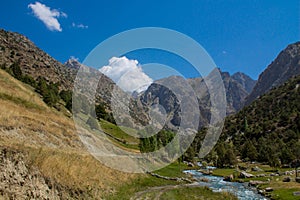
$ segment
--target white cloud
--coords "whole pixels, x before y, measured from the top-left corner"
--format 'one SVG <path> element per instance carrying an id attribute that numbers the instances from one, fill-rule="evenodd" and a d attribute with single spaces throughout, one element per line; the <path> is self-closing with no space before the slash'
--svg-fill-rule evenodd
<path id="1" fill-rule="evenodd" d="M 68 16 L 66 13 L 62 12 L 60 12 L 60 16 L 65 18 L 69 17 Z"/>
<path id="2" fill-rule="evenodd" d="M 73 22 L 72 25 L 72 27 L 77 28 L 83 29 L 87 29 L 89 27 L 87 25 L 81 24 L 77 24 Z"/>
<path id="3" fill-rule="evenodd" d="M 62 17 L 67 17 L 67 14 L 63 12 L 61 12 L 55 9 L 51 9 L 51 8 L 46 6 L 45 4 L 41 4 L 40 2 L 36 2 L 33 4 L 29 4 L 28 7 L 29 8 L 32 10 L 35 16 L 36 17 L 44 23 L 49 30 L 53 31 L 57 31 L 61 32 L 62 30 L 61 26 L 57 18 Z"/>
<path id="4" fill-rule="evenodd" d="M 128 92 L 139 91 L 142 89 L 146 89 L 153 81 L 148 75 L 143 72 L 142 68 L 138 65 L 138 61 L 136 60 L 131 60 L 125 57 L 125 56 L 120 58 L 116 57 L 112 57 L 109 61 L 109 65 L 107 66 L 103 66 L 99 71 L 111 78 L 114 82 L 116 82 L 119 87 Z"/>

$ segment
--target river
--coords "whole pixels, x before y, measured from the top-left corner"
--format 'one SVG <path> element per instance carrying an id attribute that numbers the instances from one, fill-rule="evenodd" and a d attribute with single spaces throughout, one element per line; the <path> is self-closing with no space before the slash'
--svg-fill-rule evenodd
<path id="1" fill-rule="evenodd" d="M 215 192 L 220 192 L 224 191 L 232 193 L 236 196 L 241 200 L 266 200 L 268 199 L 264 197 L 256 192 L 255 188 L 248 187 L 247 183 L 229 182 L 223 181 L 223 177 L 214 176 L 210 175 L 206 175 L 196 170 L 187 170 L 183 172 L 190 174 L 197 180 L 199 180 L 197 183 L 202 186 L 206 186 L 213 190 Z M 208 182 L 204 182 L 200 180 L 204 178 L 208 180 Z"/>

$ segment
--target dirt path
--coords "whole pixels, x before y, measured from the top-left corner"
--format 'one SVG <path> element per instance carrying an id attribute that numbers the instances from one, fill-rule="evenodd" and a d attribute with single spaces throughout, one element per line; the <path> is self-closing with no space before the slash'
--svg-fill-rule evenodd
<path id="1" fill-rule="evenodd" d="M 146 190 L 135 193 L 134 196 L 130 198 L 130 200 L 134 200 L 149 199 L 146 196 L 147 193 L 150 193 L 157 192 L 154 198 L 152 199 L 159 200 L 161 196 L 162 195 L 166 192 L 170 190 L 175 189 L 187 187 L 201 187 L 195 183 L 193 183 L 191 184 L 174 185 L 170 185 L 162 186 L 152 187 Z"/>

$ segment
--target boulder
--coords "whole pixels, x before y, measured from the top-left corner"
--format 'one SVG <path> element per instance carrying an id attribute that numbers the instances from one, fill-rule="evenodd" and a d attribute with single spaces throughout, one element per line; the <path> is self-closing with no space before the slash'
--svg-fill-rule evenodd
<path id="1" fill-rule="evenodd" d="M 231 175 L 225 177 L 223 180 L 228 182 L 232 182 L 234 178 L 234 177 L 231 173 Z"/>
<path id="2" fill-rule="evenodd" d="M 212 173 L 212 171 L 210 170 L 202 170 L 201 173 L 203 173 L 205 175 L 211 175 Z"/>
<path id="3" fill-rule="evenodd" d="M 195 167 L 195 165 L 193 163 L 189 162 L 188 165 L 188 167 Z"/>
<path id="4" fill-rule="evenodd" d="M 239 178 L 251 178 L 256 177 L 254 175 L 243 171 L 241 172 L 240 173 Z"/>
<path id="5" fill-rule="evenodd" d="M 300 183 L 300 177 L 296 177 L 295 180 L 297 183 Z"/>
<path id="6" fill-rule="evenodd" d="M 298 192 L 293 192 L 293 195 L 296 196 L 300 196 L 300 191 L 296 191 Z"/>
<path id="7" fill-rule="evenodd" d="M 247 167 L 244 167 L 239 165 L 238 168 L 241 170 L 247 170 Z"/>
<path id="8" fill-rule="evenodd" d="M 290 165 L 289 164 L 286 164 L 282 165 L 282 168 L 290 168 Z"/>
<path id="9" fill-rule="evenodd" d="M 209 182 L 209 179 L 205 178 L 201 178 L 200 180 L 199 178 L 199 181 L 203 182 L 207 182 L 205 183 Z"/>
<path id="10" fill-rule="evenodd" d="M 291 177 L 284 177 L 283 180 L 283 182 L 290 182 L 291 181 Z"/>
<path id="11" fill-rule="evenodd" d="M 265 195 L 265 190 L 258 190 L 258 194 Z"/>
<path id="12" fill-rule="evenodd" d="M 273 188 L 269 187 L 268 187 L 264 190 L 267 192 L 272 192 L 273 190 Z"/>
<path id="13" fill-rule="evenodd" d="M 262 169 L 257 166 L 256 166 L 252 168 L 252 171 L 259 172 L 264 171 Z"/>
<path id="14" fill-rule="evenodd" d="M 254 187 L 258 186 L 257 185 L 263 184 L 266 182 L 260 181 L 253 181 L 251 179 L 248 185 Z"/>
<path id="15" fill-rule="evenodd" d="M 294 174 L 290 171 L 286 171 L 285 173 L 284 171 L 284 175 L 292 175 Z"/>
<path id="16" fill-rule="evenodd" d="M 256 176 L 258 177 L 265 177 L 267 175 L 263 174 L 259 174 L 259 175 Z"/>

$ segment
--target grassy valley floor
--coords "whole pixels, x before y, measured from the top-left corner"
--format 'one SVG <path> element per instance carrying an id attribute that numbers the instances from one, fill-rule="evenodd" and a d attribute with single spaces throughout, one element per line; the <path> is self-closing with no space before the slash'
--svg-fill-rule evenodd
<path id="1" fill-rule="evenodd" d="M 124 199 L 176 199 L 180 200 L 209 199 L 215 199 L 234 200 L 238 199 L 233 195 L 225 192 L 221 193 L 216 193 L 206 187 L 200 187 L 194 184 L 191 184 L 184 181 L 179 182 L 172 180 L 166 180 L 152 176 L 148 175 L 141 175 L 129 183 L 123 185 L 119 188 L 115 194 L 107 196 L 107 199 L 113 200 Z M 168 166 L 155 172 L 157 174 L 168 177 L 177 177 L 192 178 L 183 172 L 184 169 L 193 169 L 181 163 L 180 164 L 176 162 L 171 164 Z"/>

